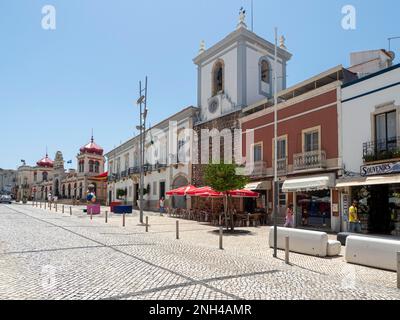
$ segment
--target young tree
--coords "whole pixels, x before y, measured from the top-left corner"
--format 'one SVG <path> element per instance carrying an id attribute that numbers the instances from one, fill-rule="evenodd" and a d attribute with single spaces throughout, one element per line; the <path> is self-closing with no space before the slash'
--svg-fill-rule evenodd
<path id="1" fill-rule="evenodd" d="M 229 213 L 230 219 L 230 226 L 232 231 L 234 231 L 233 211 L 231 208 L 231 197 L 228 192 L 234 190 L 243 189 L 248 182 L 248 178 L 244 176 L 236 174 L 236 170 L 238 167 L 234 164 L 210 164 L 206 166 L 205 175 L 205 182 L 212 188 L 217 192 L 221 192 L 225 194 L 224 201 L 225 199 L 224 208 L 225 221 L 227 221 L 227 216 Z"/>

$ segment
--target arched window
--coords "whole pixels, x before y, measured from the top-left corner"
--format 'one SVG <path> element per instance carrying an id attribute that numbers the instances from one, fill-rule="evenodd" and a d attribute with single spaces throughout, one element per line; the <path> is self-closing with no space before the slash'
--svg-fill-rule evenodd
<path id="1" fill-rule="evenodd" d="M 81 160 L 79 163 L 79 172 L 82 173 L 84 172 L 84 160 Z"/>
<path id="2" fill-rule="evenodd" d="M 270 84 L 271 80 L 271 73 L 270 66 L 267 60 L 262 60 L 261 63 L 261 80 L 262 82 Z"/>
<path id="3" fill-rule="evenodd" d="M 224 64 L 223 60 L 219 60 L 214 64 L 212 74 L 212 95 L 214 96 L 224 91 Z"/>
<path id="4" fill-rule="evenodd" d="M 48 173 L 47 172 L 43 172 L 42 175 L 42 179 L 43 181 L 47 181 L 48 179 Z"/>
<path id="5" fill-rule="evenodd" d="M 97 160 L 94 165 L 95 167 L 95 173 L 99 173 L 100 164 Z"/>
<path id="6" fill-rule="evenodd" d="M 76 199 L 77 195 L 77 183 L 74 183 L 74 199 Z"/>
<path id="7" fill-rule="evenodd" d="M 37 172 L 34 172 L 34 182 L 38 181 L 37 180 Z"/>
<path id="8" fill-rule="evenodd" d="M 267 57 L 262 57 L 259 61 L 259 94 L 267 97 L 271 97 L 272 95 L 272 71 L 270 62 L 269 62 Z"/>
<path id="9" fill-rule="evenodd" d="M 79 185 L 79 199 L 82 199 L 83 193 L 83 186 L 81 182 Z"/>
<path id="10" fill-rule="evenodd" d="M 71 184 L 68 184 L 68 190 L 67 188 L 68 192 L 68 199 L 72 198 L 71 197 Z"/>
<path id="11" fill-rule="evenodd" d="M 65 198 L 66 197 L 66 193 L 65 186 L 63 183 L 62 188 L 62 197 Z"/>
<path id="12" fill-rule="evenodd" d="M 89 162 L 89 172 L 94 172 L 94 162 L 95 161 L 91 160 Z"/>

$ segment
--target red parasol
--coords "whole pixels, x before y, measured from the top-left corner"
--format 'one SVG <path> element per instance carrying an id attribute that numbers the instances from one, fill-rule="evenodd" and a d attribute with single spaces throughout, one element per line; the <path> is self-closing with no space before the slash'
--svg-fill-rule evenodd
<path id="1" fill-rule="evenodd" d="M 247 198 L 257 198 L 261 195 L 258 193 L 253 191 L 247 190 L 233 190 L 228 192 L 232 197 Z"/>
<path id="2" fill-rule="evenodd" d="M 169 196 L 185 196 L 189 194 L 187 193 L 195 190 L 198 189 L 192 185 L 187 185 L 189 186 L 182 187 L 166 192 L 166 195 Z"/>
<path id="3" fill-rule="evenodd" d="M 222 197 L 223 195 L 223 193 L 218 192 L 214 190 L 210 187 L 206 186 L 206 187 L 197 188 L 197 189 L 189 191 L 187 194 L 191 196 L 208 197 Z"/>

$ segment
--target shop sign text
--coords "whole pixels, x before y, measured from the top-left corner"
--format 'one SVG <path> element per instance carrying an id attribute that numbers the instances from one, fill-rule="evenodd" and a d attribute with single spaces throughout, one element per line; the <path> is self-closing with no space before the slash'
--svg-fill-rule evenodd
<path id="1" fill-rule="evenodd" d="M 373 165 L 363 166 L 361 168 L 361 175 L 365 177 L 365 176 L 369 176 L 380 175 L 385 174 L 400 173 L 400 162 L 396 162 L 398 163 L 386 163 Z"/>

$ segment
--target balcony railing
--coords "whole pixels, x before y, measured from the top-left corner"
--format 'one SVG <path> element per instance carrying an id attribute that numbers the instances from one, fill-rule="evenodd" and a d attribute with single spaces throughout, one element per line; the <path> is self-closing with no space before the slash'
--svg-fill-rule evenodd
<path id="1" fill-rule="evenodd" d="M 245 169 L 246 176 L 247 175 L 255 177 L 260 176 L 265 176 L 267 173 L 267 163 L 263 161 L 257 161 L 253 163 L 247 163 Z"/>
<path id="2" fill-rule="evenodd" d="M 154 170 L 159 170 L 165 168 L 166 168 L 169 166 L 165 163 L 159 163 L 157 162 L 153 167 Z"/>
<path id="3" fill-rule="evenodd" d="M 129 171 L 129 175 L 135 174 L 139 174 L 140 172 L 140 167 L 138 166 L 133 167 L 129 168 L 128 173 Z"/>
<path id="4" fill-rule="evenodd" d="M 400 158 L 400 137 L 375 141 L 367 142 L 363 144 L 363 158 L 365 162 L 371 162 L 383 160 L 387 160 L 396 158 Z"/>
<path id="5" fill-rule="evenodd" d="M 287 174 L 287 158 L 282 158 L 284 159 L 278 159 L 277 162 L 277 169 L 278 175 L 282 176 Z"/>
<path id="6" fill-rule="evenodd" d="M 294 159 L 293 170 L 296 171 L 306 170 L 313 169 L 322 169 L 326 168 L 326 152 L 324 151 L 318 150 L 320 151 L 314 151 L 297 154 L 294 155 Z"/>

